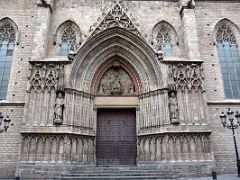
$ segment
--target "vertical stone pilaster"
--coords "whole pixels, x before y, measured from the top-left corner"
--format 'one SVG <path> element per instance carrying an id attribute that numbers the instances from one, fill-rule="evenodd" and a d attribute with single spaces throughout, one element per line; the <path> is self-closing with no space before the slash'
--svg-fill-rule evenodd
<path id="1" fill-rule="evenodd" d="M 32 51 L 32 59 L 35 60 L 40 60 L 46 57 L 47 55 L 48 36 L 52 14 L 52 10 L 51 8 L 54 2 L 54 0 L 47 0 L 46 2 L 48 6 L 43 5 L 41 1 L 38 1 L 37 3 L 38 9 L 36 15 L 36 28 L 37 26 L 36 32 L 34 38 L 34 47 Z"/>
<path id="2" fill-rule="evenodd" d="M 183 29 L 184 35 L 184 39 L 186 58 L 187 58 L 191 60 L 195 60 L 200 59 L 199 43 L 198 38 L 196 22 L 195 13 L 195 6 L 186 5 L 183 3 L 182 2 L 180 9 L 181 9 L 180 12 L 182 19 Z"/>

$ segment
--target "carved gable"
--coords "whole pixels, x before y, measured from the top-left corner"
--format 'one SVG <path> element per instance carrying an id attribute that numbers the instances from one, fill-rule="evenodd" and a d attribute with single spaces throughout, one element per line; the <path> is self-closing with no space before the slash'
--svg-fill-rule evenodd
<path id="1" fill-rule="evenodd" d="M 124 11 L 120 4 L 116 4 L 107 14 L 104 18 L 97 26 L 95 29 L 91 29 L 92 33 L 91 36 L 93 36 L 106 29 L 114 27 L 120 27 L 129 31 L 139 36 L 140 36 L 140 32 L 139 32 L 134 24 L 127 14 Z"/>

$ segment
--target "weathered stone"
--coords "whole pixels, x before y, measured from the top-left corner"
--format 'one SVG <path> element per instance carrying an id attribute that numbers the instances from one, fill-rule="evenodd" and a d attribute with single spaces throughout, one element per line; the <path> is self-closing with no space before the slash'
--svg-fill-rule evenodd
<path id="1" fill-rule="evenodd" d="M 12 179 L 16 176 L 26 179 L 51 179 L 80 171 L 92 166 L 92 171 L 99 171 L 94 167 L 98 161 L 96 156 L 97 138 L 97 114 L 98 108 L 136 108 L 137 152 L 136 163 L 143 170 L 157 168 L 158 176 L 167 172 L 165 178 L 187 176 L 209 175 L 212 168 L 225 173 L 237 171 L 231 132 L 221 126 L 219 114 L 229 107 L 235 111 L 239 110 L 240 100 L 234 100 L 230 101 L 225 99 L 222 75 L 216 47 L 216 43 L 226 40 L 240 44 L 239 19 L 240 3 L 236 1 L 196 1 L 190 0 L 168 1 L 131 1 L 93 0 L 89 1 L 83 0 L 34 1 L 20 0 L 13 0 L 8 2 L 0 1 L 0 34 L 5 30 L 3 25 L 7 22 L 14 31 L 7 33 L 15 43 L 13 58 L 6 100 L 0 102 L 0 111 L 10 116 L 14 124 L 6 133 L 0 134 L 0 179 Z M 121 69 L 113 79 L 107 79 L 106 75 L 116 61 L 120 63 Z M 61 43 L 72 43 L 68 58 L 59 56 Z M 170 42 L 171 56 L 164 57 L 163 46 L 164 41 Z M 232 30 L 226 38 L 219 28 L 226 23 Z M 101 87 L 110 83 L 109 93 L 105 93 Z M 57 100 L 58 93 L 63 93 L 64 100 Z M 240 139 L 239 131 L 236 131 L 237 142 Z M 170 95 L 174 91 L 173 101 Z"/>

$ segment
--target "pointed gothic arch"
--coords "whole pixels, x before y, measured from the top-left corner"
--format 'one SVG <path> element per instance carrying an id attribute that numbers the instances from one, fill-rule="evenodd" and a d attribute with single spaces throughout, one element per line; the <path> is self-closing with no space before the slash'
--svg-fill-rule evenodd
<path id="1" fill-rule="evenodd" d="M 0 22 L 0 27 L 4 26 L 6 24 L 10 25 L 14 30 L 14 32 L 15 36 L 14 41 L 17 45 L 19 44 L 20 32 L 18 27 L 16 23 L 12 19 L 8 17 L 5 17 L 1 19 Z"/>
<path id="2" fill-rule="evenodd" d="M 168 56 L 172 56 L 176 45 L 178 44 L 178 38 L 177 33 L 175 29 L 171 24 L 166 21 L 161 21 L 155 25 L 152 30 L 152 41 L 154 45 L 157 50 L 163 50 L 164 54 Z"/>
<path id="3" fill-rule="evenodd" d="M 12 63 L 13 59 L 13 55 L 15 46 L 15 43 L 18 42 L 19 33 L 18 28 L 15 22 L 9 18 L 7 17 L 0 20 L 0 68 L 0 99 L 6 99 L 7 95 L 8 87 L 11 71 Z"/>
<path id="4" fill-rule="evenodd" d="M 107 79 L 103 77 L 111 73 L 110 71 L 115 69 L 117 70 L 115 71 L 120 73 L 120 75 L 119 79 L 123 82 L 119 82 L 124 84 L 121 85 L 127 85 L 126 90 L 128 92 L 121 92 L 121 94 L 128 95 L 138 95 L 141 91 L 141 82 L 139 77 L 136 71 L 132 65 L 124 59 L 117 55 L 115 55 L 110 58 L 103 63 L 99 68 L 95 74 L 92 81 L 91 88 L 91 94 L 95 94 L 93 95 L 99 94 L 99 86 L 103 85 L 102 81 Z M 111 81 L 111 77 L 106 77 L 110 79 L 106 80 Z M 132 92 L 130 92 L 130 88 L 132 88 Z M 120 77 L 123 76 L 125 75 L 125 80 L 124 77 Z M 126 81 L 130 81 L 131 82 L 126 82 Z M 125 91 L 125 89 L 122 90 Z M 131 84 L 126 84 L 129 83 Z"/>
<path id="5" fill-rule="evenodd" d="M 72 50 L 73 50 L 77 49 L 80 45 L 82 40 L 81 39 L 81 32 L 79 27 L 74 21 L 68 20 L 59 25 L 59 26 L 57 29 L 56 34 L 54 38 L 54 44 L 60 45 L 57 47 L 60 47 L 60 51 L 63 44 L 66 46 L 68 46 L 72 48 Z"/>
<path id="6" fill-rule="evenodd" d="M 217 23 L 214 30 L 214 41 L 215 39 L 218 54 L 218 58 L 221 69 L 222 75 L 223 84 L 225 96 L 225 99 L 240 99 L 240 66 L 239 47 L 238 45 L 240 41 L 240 32 L 238 27 L 233 23 L 227 19 L 223 19 Z"/>
<path id="7" fill-rule="evenodd" d="M 72 67 L 71 72 L 69 79 L 69 86 L 74 89 L 88 92 L 92 92 L 91 89 L 91 84 L 95 74 L 104 62 L 112 57 L 117 56 L 121 58 L 126 60 L 135 70 L 139 76 L 141 83 L 141 91 L 143 92 L 158 88 L 163 87 L 162 73 L 160 67 L 156 58 L 154 50 L 140 37 L 122 28 L 118 27 L 114 27 L 103 31 L 90 38 L 78 51 L 75 57 L 75 61 Z"/>
<path id="8" fill-rule="evenodd" d="M 218 41 L 216 36 L 214 36 L 218 33 L 217 32 L 222 25 L 224 25 L 228 27 L 229 27 L 232 32 L 234 36 L 236 41 L 235 43 L 240 44 L 240 29 L 235 23 L 230 20 L 226 18 L 223 19 L 217 22 L 214 28 L 213 33 L 213 37 L 215 42 L 217 43 L 217 41 Z"/>

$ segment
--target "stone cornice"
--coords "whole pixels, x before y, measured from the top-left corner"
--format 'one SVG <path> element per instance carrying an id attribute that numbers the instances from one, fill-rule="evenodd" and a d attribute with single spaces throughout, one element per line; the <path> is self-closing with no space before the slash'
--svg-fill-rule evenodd
<path id="1" fill-rule="evenodd" d="M 47 125 L 49 126 L 41 125 L 43 126 L 37 125 L 25 125 L 21 126 L 21 131 L 19 131 L 23 134 L 69 134 L 76 135 L 91 136 L 95 136 L 95 131 L 94 133 L 93 129 L 86 127 L 75 126 L 65 125 L 58 126 L 54 125 Z"/>
<path id="2" fill-rule="evenodd" d="M 240 100 L 228 100 L 230 101 L 226 100 L 224 101 L 208 101 L 207 104 L 210 105 L 240 105 Z"/>

